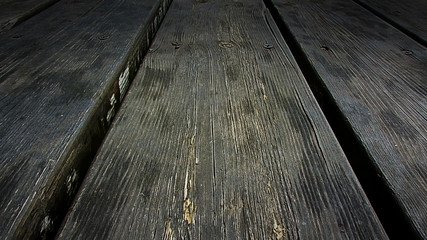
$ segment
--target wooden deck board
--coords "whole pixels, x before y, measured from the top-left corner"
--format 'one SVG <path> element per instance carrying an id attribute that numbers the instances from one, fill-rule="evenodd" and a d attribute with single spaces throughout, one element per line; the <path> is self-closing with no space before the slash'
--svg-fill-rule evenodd
<path id="1" fill-rule="evenodd" d="M 333 0 L 317 1 L 272 0 L 282 19 L 320 78 L 327 90 L 368 154 L 370 159 L 395 197 L 411 225 L 420 238 L 427 238 L 427 176 L 427 119 L 427 81 L 427 49 L 384 22 L 360 6 L 350 1 L 337 1 Z"/>
<path id="2" fill-rule="evenodd" d="M 108 128 L 118 104 L 126 91 L 128 82 L 134 75 L 152 36 L 166 10 L 168 1 L 96 1 L 82 2 L 65 0 L 58 3 L 0 36 L 0 169 L 1 173 L 0 178 L 0 239 L 21 239 L 48 236 L 61 222 L 60 214 L 66 212 L 81 180 Z"/>
<path id="3" fill-rule="evenodd" d="M 427 1 L 423 0 L 411 0 L 405 1 L 391 0 L 386 2 L 379 0 L 355 0 L 358 2 L 377 13 L 385 19 L 391 22 L 402 30 L 408 33 L 426 46 L 427 44 Z"/>
<path id="4" fill-rule="evenodd" d="M 138 73 L 111 129 L 92 166 L 58 239 L 315 239 L 387 239 L 382 229 L 288 48 L 261 0 L 246 1 L 204 1 L 174 0 Z"/>
<path id="5" fill-rule="evenodd" d="M 4 32 L 12 28 L 18 24 L 35 15 L 41 11 L 52 5 L 59 0 L 42 0 L 44 1 L 36 0 L 0 0 L 0 32 Z"/>

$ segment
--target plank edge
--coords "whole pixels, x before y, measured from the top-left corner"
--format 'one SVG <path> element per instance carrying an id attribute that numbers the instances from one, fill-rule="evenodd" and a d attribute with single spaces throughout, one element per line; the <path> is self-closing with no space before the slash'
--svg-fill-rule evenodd
<path id="1" fill-rule="evenodd" d="M 155 35 L 172 0 L 161 0 L 153 7 L 146 23 L 141 26 L 134 40 L 120 65 L 106 82 L 106 87 L 94 101 L 93 106 L 88 112 L 77 132 L 72 136 L 62 156 L 41 188 L 36 190 L 31 201 L 21 208 L 21 211 L 14 224 L 5 237 L 11 239 L 53 238 L 61 226 L 83 180 L 85 175 L 105 137 L 115 114 L 118 110 L 125 95 Z"/>

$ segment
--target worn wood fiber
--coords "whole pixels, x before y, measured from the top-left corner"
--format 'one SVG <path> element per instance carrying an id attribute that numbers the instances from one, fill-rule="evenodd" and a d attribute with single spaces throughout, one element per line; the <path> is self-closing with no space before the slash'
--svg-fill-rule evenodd
<path id="1" fill-rule="evenodd" d="M 427 239 L 427 119 L 427 49 L 399 31 L 384 22 L 360 6 L 350 1 L 337 1 L 333 0 L 317 1 L 272 0 L 275 6 L 292 34 L 313 67 L 336 104 L 345 117 L 345 121 L 350 125 L 359 140 L 368 153 L 369 159 L 394 195 L 413 228 L 420 238 Z"/>
<path id="2" fill-rule="evenodd" d="M 423 0 L 410 0 L 406 1 L 390 0 L 386 2 L 379 0 L 355 0 L 358 2 L 370 9 L 391 22 L 396 25 L 408 32 L 418 40 L 424 44 L 424 46 L 427 46 L 427 1 Z"/>
<path id="3" fill-rule="evenodd" d="M 55 226 L 61 223 L 60 214 L 66 211 L 73 196 L 105 133 L 132 77 L 133 77 L 152 36 L 165 12 L 168 1 L 66 1 L 58 3 L 9 31 L 0 37 L 0 207 L 0 239 L 22 239 L 48 236 Z"/>
<path id="4" fill-rule="evenodd" d="M 281 35 L 261 0 L 243 1 L 206 1 L 174 0 L 140 69 L 111 129 L 92 166 L 58 239 L 307 239 L 383 239 L 387 238 L 305 81 Z"/>

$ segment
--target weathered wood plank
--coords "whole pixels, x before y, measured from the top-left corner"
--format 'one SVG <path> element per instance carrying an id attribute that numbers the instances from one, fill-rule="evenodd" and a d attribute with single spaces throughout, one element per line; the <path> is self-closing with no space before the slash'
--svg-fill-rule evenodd
<path id="1" fill-rule="evenodd" d="M 417 40 L 427 46 L 427 1 L 423 0 L 410 0 L 406 1 L 390 0 L 386 2 L 379 0 L 356 0 L 356 2 L 360 3 L 364 6 L 373 11 L 388 21 L 392 22 L 396 26 L 405 32 L 409 33 L 409 35 Z"/>
<path id="2" fill-rule="evenodd" d="M 353 2 L 333 0 L 316 1 L 272 0 L 284 22 L 319 77 L 321 82 L 326 88 L 333 101 L 337 106 L 354 133 L 369 155 L 369 159 L 391 192 L 420 238 L 427 239 L 427 165 L 427 100 L 427 49 Z"/>
<path id="3" fill-rule="evenodd" d="M 139 65 L 152 37 L 165 11 L 169 1 L 88 1 L 79 2 L 70 0 L 60 2 L 2 35 L 0 39 L 0 169 L 1 173 L 0 178 L 0 238 L 22 239 L 48 236 L 61 221 L 60 216 L 65 213 L 81 180 L 105 134 L 116 109 Z"/>
<path id="4" fill-rule="evenodd" d="M 22 22 L 57 2 L 59 0 L 46 0 L 42 1 L 38 0 L 0 0 L 0 32 L 3 32 L 9 29 Z"/>
<path id="5" fill-rule="evenodd" d="M 59 239 L 297 239 L 386 239 L 385 235 L 339 146 L 276 26 L 261 0 L 212 1 L 174 0 L 140 69 L 112 127 L 86 178 L 81 191 L 60 234 Z"/>

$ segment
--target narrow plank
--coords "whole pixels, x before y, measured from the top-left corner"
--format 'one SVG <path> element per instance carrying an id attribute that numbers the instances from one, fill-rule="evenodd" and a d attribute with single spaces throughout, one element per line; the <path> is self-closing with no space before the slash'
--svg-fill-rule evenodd
<path id="1" fill-rule="evenodd" d="M 413 229 L 420 238 L 427 239 L 427 165 L 427 103 L 426 99 L 427 93 L 427 49 L 384 22 L 360 6 L 351 1 L 340 1 L 336 0 L 314 1 L 272 0 L 282 19 L 300 47 L 328 92 L 323 94 L 330 96 L 355 134 L 357 139 L 369 155 L 369 159 L 391 192 Z"/>
<path id="2" fill-rule="evenodd" d="M 423 0 L 410 0 L 406 1 L 390 0 L 386 2 L 379 0 L 355 0 L 359 3 L 371 10 L 388 21 L 392 22 L 396 26 L 413 37 L 420 42 L 426 46 L 427 46 L 427 1 Z"/>
<path id="3" fill-rule="evenodd" d="M 59 0 L 46 0 L 42 1 L 38 0 L 0 0 L 0 32 L 4 32 L 12 28 L 18 24 L 33 16 L 43 10 L 47 8 L 57 2 Z"/>
<path id="4" fill-rule="evenodd" d="M 237 0 L 208 1 L 174 0 L 135 79 L 112 127 L 92 166 L 58 239 L 312 239 L 383 239 L 387 238 L 294 60 L 262 0 Z"/>
<path id="5" fill-rule="evenodd" d="M 169 1 L 102 1 L 78 2 L 71 0 L 58 3 L 22 24 L 12 29 L 0 37 L 0 169 L 2 173 L 0 177 L 0 239 L 24 239 L 49 236 L 61 223 L 61 215 L 65 214 L 82 179 L 105 134 L 130 81 L 134 76 L 143 56 L 166 9 Z"/>

